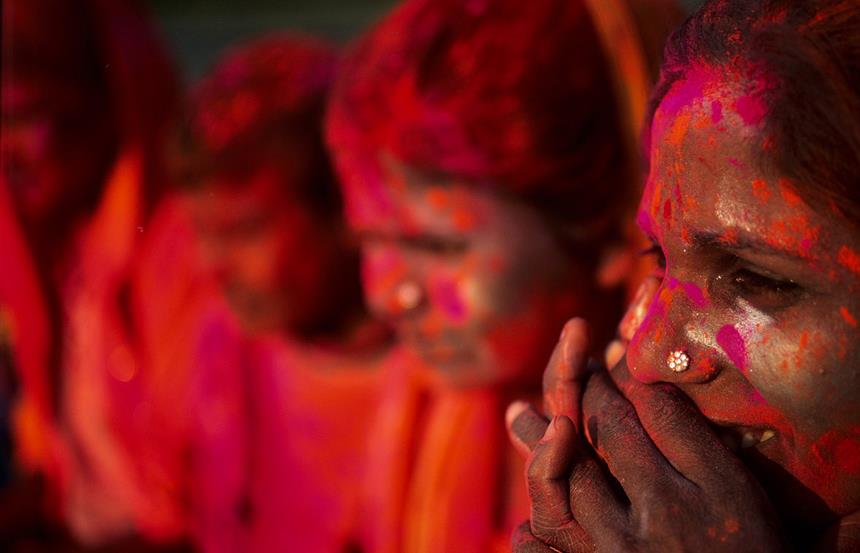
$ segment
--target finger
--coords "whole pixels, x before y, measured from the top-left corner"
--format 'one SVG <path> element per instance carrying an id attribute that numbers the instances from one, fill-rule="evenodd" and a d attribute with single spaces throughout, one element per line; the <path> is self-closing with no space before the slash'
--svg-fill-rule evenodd
<path id="1" fill-rule="evenodd" d="M 625 510 L 612 491 L 602 471 L 588 451 L 571 421 L 565 417 L 556 417 L 550 424 L 545 435 L 535 448 L 527 468 L 527 485 L 531 502 L 531 517 L 533 534 L 560 548 L 570 545 L 571 536 L 578 536 L 584 532 L 588 535 L 605 537 L 617 535 L 623 523 Z"/>
<path id="2" fill-rule="evenodd" d="M 627 346 L 627 342 L 620 340 L 613 340 L 607 347 L 605 353 L 605 361 L 606 367 L 614 367 L 623 357 L 626 353 Z"/>
<path id="3" fill-rule="evenodd" d="M 511 545 L 512 553 L 549 553 L 558 551 L 545 544 L 532 535 L 528 520 L 516 528 L 512 534 Z"/>
<path id="4" fill-rule="evenodd" d="M 626 312 L 619 325 L 619 335 L 621 339 L 630 342 L 644 319 L 651 304 L 660 286 L 660 280 L 653 276 L 649 276 L 644 279 Z M 611 367 L 615 364 L 607 364 Z"/>
<path id="5" fill-rule="evenodd" d="M 576 430 L 568 417 L 554 417 L 550 423 L 544 436 L 534 449 L 526 469 L 527 487 L 531 504 L 531 518 L 533 527 L 552 531 L 563 527 L 574 520 L 570 508 L 570 500 L 568 478 L 573 460 L 573 452 L 579 446 Z"/>
<path id="6" fill-rule="evenodd" d="M 632 404 L 626 400 L 614 386 L 606 373 L 597 373 L 589 381 L 583 397 L 583 412 L 586 434 L 593 447 L 605 462 L 609 470 L 633 502 L 654 496 L 655 492 L 665 492 L 665 486 L 670 485 L 678 478 L 676 471 L 666 460 L 650 439 L 639 420 Z"/>
<path id="7" fill-rule="evenodd" d="M 701 486 L 723 482 L 729 474 L 746 474 L 740 460 L 728 450 L 712 429 L 708 421 L 679 389 L 670 385 L 647 385 L 637 380 L 630 374 L 625 361 L 617 365 L 610 373 L 615 384 L 633 406 L 642 425 L 649 438 L 673 467 L 683 476 Z"/>
<path id="8" fill-rule="evenodd" d="M 523 457 L 528 457 L 533 449 L 541 439 L 546 431 L 548 424 L 547 419 L 540 414 L 530 405 L 521 401 L 516 401 L 509 406 L 506 412 L 506 426 L 511 443 Z"/>
<path id="9" fill-rule="evenodd" d="M 580 419 L 580 402 L 583 382 L 587 375 L 588 327 L 584 319 L 574 318 L 567 322 L 543 376 L 543 389 L 544 407 L 549 417 L 558 416 L 568 417 L 578 428 Z"/>

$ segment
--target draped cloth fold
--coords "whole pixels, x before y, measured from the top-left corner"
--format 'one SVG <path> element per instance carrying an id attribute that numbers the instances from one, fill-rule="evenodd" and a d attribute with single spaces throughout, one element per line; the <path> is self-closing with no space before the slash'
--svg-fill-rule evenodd
<path id="1" fill-rule="evenodd" d="M 406 552 L 430 553 L 440 552 L 508 551 L 512 525 L 528 516 L 526 493 L 512 493 L 512 488 L 523 488 L 522 465 L 508 445 L 504 429 L 502 411 L 507 403 L 502 394 L 490 388 L 466 390 L 430 389 L 405 356 L 389 375 L 384 389 L 387 395 L 382 403 L 372 437 L 366 493 L 369 504 L 367 526 L 371 531 L 366 538 L 369 551 L 389 553 Z"/>

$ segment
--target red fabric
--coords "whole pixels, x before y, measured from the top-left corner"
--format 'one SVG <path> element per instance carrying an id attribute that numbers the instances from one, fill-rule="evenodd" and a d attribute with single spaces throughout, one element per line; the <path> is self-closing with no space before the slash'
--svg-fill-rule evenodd
<path id="1" fill-rule="evenodd" d="M 251 339 L 243 336 L 223 305 L 211 302 L 195 322 L 198 332 L 185 354 L 194 361 L 179 409 L 161 412 L 164 422 L 156 436 L 162 448 L 152 452 L 163 457 L 153 464 L 161 468 L 162 488 L 171 495 L 164 511 L 172 512 L 203 551 L 293 551 L 338 552 L 357 540 L 360 500 L 364 482 L 364 453 L 377 400 L 381 359 L 375 354 L 364 359 L 344 356 L 336 351 L 299 344 L 277 337 Z"/>

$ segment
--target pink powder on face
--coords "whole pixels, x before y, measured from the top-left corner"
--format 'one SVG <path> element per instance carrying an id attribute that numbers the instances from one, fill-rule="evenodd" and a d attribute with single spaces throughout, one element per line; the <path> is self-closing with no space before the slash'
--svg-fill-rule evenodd
<path id="1" fill-rule="evenodd" d="M 737 329 L 732 325 L 725 325 L 717 333 L 717 342 L 733 364 L 740 369 L 745 369 L 746 363 L 746 349 L 744 341 Z"/>
<path id="2" fill-rule="evenodd" d="M 434 283 L 433 292 L 433 300 L 450 319 L 458 322 L 464 320 L 467 314 L 467 309 L 460 295 L 456 282 L 447 279 L 438 281 Z"/>
<path id="3" fill-rule="evenodd" d="M 767 106 L 757 95 L 749 94 L 739 98 L 735 103 L 734 108 L 736 112 L 742 119 L 747 126 L 758 126 L 764 119 L 768 112 Z"/>
<path id="4" fill-rule="evenodd" d="M 696 307 L 701 308 L 705 307 L 710 303 L 700 287 L 692 283 L 687 282 L 681 285 L 689 299 L 693 302 Z"/>
<path id="5" fill-rule="evenodd" d="M 721 102 L 717 101 L 713 101 L 711 107 L 711 117 L 712 121 L 715 125 L 722 121 L 723 117 L 722 106 Z"/>

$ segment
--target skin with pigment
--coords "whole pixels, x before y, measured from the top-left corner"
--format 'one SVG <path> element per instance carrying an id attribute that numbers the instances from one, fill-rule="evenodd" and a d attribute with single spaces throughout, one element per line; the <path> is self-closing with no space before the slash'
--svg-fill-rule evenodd
<path id="1" fill-rule="evenodd" d="M 640 223 L 659 247 L 667 269 L 663 285 L 627 352 L 631 373 L 642 382 L 670 381 L 678 385 L 712 422 L 745 446 L 742 452 L 786 516 L 819 523 L 860 509 L 860 413 L 856 408 L 860 344 L 855 316 L 860 310 L 860 275 L 846 261 L 860 246 L 860 238 L 853 227 L 833 213 L 816 211 L 800 198 L 789 181 L 760 166 L 761 150 L 768 146 L 759 126 L 766 107 L 746 90 L 745 82 L 730 87 L 720 83 L 717 75 L 704 70 L 681 82 L 664 100 L 654 119 L 652 157 L 653 171 L 641 203 Z M 674 349 L 685 349 L 693 360 L 689 371 L 676 375 L 667 373 L 664 359 Z"/>
<path id="2" fill-rule="evenodd" d="M 183 199 L 197 230 L 205 263 L 224 291 L 225 296 L 247 331 L 256 332 L 299 328 L 313 321 L 332 296 L 324 285 L 327 281 L 324 275 L 333 270 L 340 251 L 337 236 L 339 229 L 315 216 L 300 200 L 293 197 L 289 182 L 307 178 L 301 161 L 295 159 L 293 163 L 262 163 L 254 170 L 242 175 L 213 175 L 209 184 L 184 192 Z"/>
<path id="3" fill-rule="evenodd" d="M 534 367 L 541 366 L 540 359 L 550 347 L 567 313 L 587 310 L 587 295 L 580 292 L 594 286 L 587 267 L 566 252 L 540 213 L 522 202 L 463 180 L 420 172 L 389 157 L 385 161 L 385 202 L 388 216 L 380 218 L 378 210 L 364 210 L 349 217 L 363 248 L 363 278 L 369 305 L 378 314 L 393 323 L 402 341 L 438 371 L 434 378 L 453 386 L 509 385 L 533 380 Z"/>
<path id="4" fill-rule="evenodd" d="M 552 424 L 524 406 L 513 406 L 508 422 L 515 444 L 531 456 L 528 475 L 532 505 L 531 527 L 522 527 L 515 536 L 515 551 L 547 551 L 545 543 L 565 551 L 617 550 L 656 551 L 702 549 L 710 551 L 783 551 L 787 542 L 807 545 L 827 527 L 849 529 L 860 507 L 857 374 L 860 351 L 855 313 L 860 307 L 860 279 L 850 260 L 859 246 L 855 227 L 836 212 L 808 206 L 788 180 L 759 162 L 769 144 L 761 125 L 768 107 L 750 92 L 758 83 L 702 68 L 689 74 L 669 91 L 657 110 L 652 129 L 651 173 L 640 206 L 639 223 L 653 241 L 660 263 L 659 288 L 650 280 L 622 323 L 622 335 L 631 336 L 626 358 L 609 373 L 588 377 L 581 353 L 566 362 L 549 361 L 545 402 Z M 848 536 L 826 533 L 821 550 L 853 550 Z M 669 355 L 679 350 L 690 357 L 690 367 L 677 373 L 668 366 Z M 605 465 L 630 502 L 620 503 L 597 459 Z M 576 340 L 564 335 L 557 351 L 570 350 Z M 594 453 L 578 442 L 577 429 L 584 433 Z M 574 403 L 560 410 L 557 398 L 563 395 Z M 776 512 L 791 526 L 781 527 Z"/>

